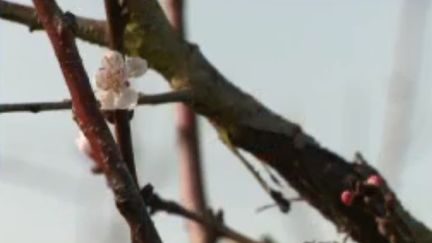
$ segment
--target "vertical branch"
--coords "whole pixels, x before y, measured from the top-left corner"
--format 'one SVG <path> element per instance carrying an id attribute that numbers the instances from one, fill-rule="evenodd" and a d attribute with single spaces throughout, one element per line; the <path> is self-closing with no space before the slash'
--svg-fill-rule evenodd
<path id="1" fill-rule="evenodd" d="M 114 50 L 118 51 L 122 53 L 124 52 L 123 36 L 127 18 L 126 14 L 127 14 L 125 6 L 120 5 L 119 0 L 104 0 L 107 18 L 108 28 L 108 34 L 109 38 L 108 39 L 109 47 Z"/>
<path id="2" fill-rule="evenodd" d="M 99 109 L 76 46 L 73 34 L 70 28 L 73 23 L 73 17 L 69 15 L 64 15 L 53 0 L 33 0 L 39 18 L 48 35 L 58 60 L 72 99 L 72 105 L 75 118 L 80 128 L 88 139 L 92 148 L 101 160 L 108 183 L 114 194 L 117 207 L 130 226 L 134 241 L 138 243 L 160 243 L 162 242 L 150 217 L 147 212 L 145 204 L 141 197 L 137 186 L 124 163 L 123 159 L 117 146 Z"/>
<path id="3" fill-rule="evenodd" d="M 430 4 L 430 0 L 416 0 L 418 1 L 405 0 L 402 5 L 400 20 L 399 34 L 395 49 L 395 58 L 390 82 L 384 126 L 383 142 L 380 153 L 379 164 L 390 182 L 396 188 L 399 182 L 399 177 L 402 171 L 405 157 L 411 142 L 411 133 L 415 104 L 415 98 L 418 85 L 419 73 L 423 51 L 422 45 L 426 29 L 427 19 Z"/>
<path id="4" fill-rule="evenodd" d="M 114 50 L 124 53 L 123 35 L 127 19 L 127 14 L 126 7 L 121 5 L 119 0 L 104 0 L 108 25 L 108 37 L 109 47 Z M 129 110 L 115 110 L 113 113 L 116 139 L 122 153 L 123 158 L 128 168 L 138 186 L 137 176 L 135 166 L 134 157 L 129 115 Z"/>
<path id="5" fill-rule="evenodd" d="M 178 153 L 180 165 L 180 180 L 182 203 L 189 209 L 204 216 L 207 214 L 207 210 L 204 187 L 201 160 L 200 153 L 198 132 L 196 115 L 189 107 L 182 103 L 178 103 L 175 108 L 177 137 L 178 141 Z M 184 13 L 184 0 L 167 0 L 167 15 L 170 22 L 173 27 L 180 36 L 184 38 L 185 34 Z M 193 243 L 213 242 L 210 230 L 197 223 L 188 220 L 187 225 L 189 232 L 190 241 Z"/>

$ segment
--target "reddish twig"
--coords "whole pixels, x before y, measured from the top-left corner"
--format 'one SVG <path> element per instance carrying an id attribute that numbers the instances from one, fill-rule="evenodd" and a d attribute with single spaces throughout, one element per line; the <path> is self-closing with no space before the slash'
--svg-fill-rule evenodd
<path id="1" fill-rule="evenodd" d="M 224 130 L 234 146 L 247 151 L 267 163 L 285 179 L 299 194 L 325 217 L 330 220 L 340 229 L 345 229 L 355 241 L 362 242 L 389 243 L 389 235 L 382 233 L 380 228 L 383 224 L 376 222 L 376 218 L 362 208 L 344 206 L 340 200 L 341 192 L 345 190 L 350 181 L 363 181 L 367 175 L 360 175 L 356 165 L 321 146 L 298 125 L 280 117 L 250 95 L 242 91 L 227 80 L 203 55 L 196 46 L 176 37 L 156 0 L 137 1 L 129 0 L 133 13 L 132 24 L 127 35 L 131 41 L 126 52 L 137 54 L 147 59 L 152 67 L 170 81 L 173 89 L 190 89 L 194 97 L 188 104 L 197 112 L 203 115 L 220 130 Z M 397 236 L 397 242 L 430 242 L 432 233 L 427 227 L 410 214 L 397 199 L 393 218 L 403 219 L 404 223 L 398 223 L 402 220 L 389 221 L 392 228 L 390 237 Z M 86 31 L 86 25 L 77 26 L 75 33 L 81 38 L 92 43 L 105 44 L 104 34 L 105 28 L 93 28 L 90 37 Z M 408 226 L 412 234 L 406 238 L 404 232 L 398 229 Z M 0 18 L 12 19 L 10 13 L 6 17 L 0 14 Z M 30 21 L 25 25 L 33 25 Z"/>
<path id="2" fill-rule="evenodd" d="M 90 85 L 89 80 L 84 68 L 76 46 L 73 34 L 69 28 L 68 16 L 63 14 L 55 2 L 51 0 L 33 0 L 39 18 L 48 35 L 58 60 L 68 88 L 72 98 L 72 105 L 75 117 L 78 124 L 85 135 L 88 139 L 93 149 L 102 159 L 101 163 L 103 164 L 106 177 L 110 186 L 113 191 L 118 209 L 128 222 L 131 228 L 135 242 L 146 243 L 159 243 L 161 240 L 146 210 L 146 207 L 139 193 L 139 191 L 122 159 L 121 155 L 99 109 Z"/>
<path id="3" fill-rule="evenodd" d="M 180 182 L 182 202 L 187 208 L 199 214 L 206 215 L 207 206 L 204 188 L 204 184 L 200 153 L 199 138 L 196 115 L 189 107 L 181 103 L 176 105 L 175 111 L 176 117 L 177 142 L 180 167 Z M 167 8 L 167 15 L 171 24 L 180 37 L 184 38 L 185 34 L 184 13 L 184 0 L 166 0 Z M 187 221 L 190 241 L 193 243 L 208 243 L 215 242 L 215 234 L 201 225 L 191 221 Z"/>

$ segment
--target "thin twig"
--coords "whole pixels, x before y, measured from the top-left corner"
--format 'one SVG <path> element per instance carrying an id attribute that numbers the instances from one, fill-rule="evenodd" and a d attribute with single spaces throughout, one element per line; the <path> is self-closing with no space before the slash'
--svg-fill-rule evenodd
<path id="1" fill-rule="evenodd" d="M 30 31 L 43 30 L 43 28 L 39 20 L 38 20 L 36 12 L 34 8 L 21 4 L 0 0 L 0 17 L 7 20 L 25 25 L 29 28 Z M 85 37 L 90 40 L 93 40 L 90 42 L 100 45 L 106 45 L 106 34 L 107 30 L 105 21 L 99 20 L 83 17 L 74 17 L 72 21 L 75 22 L 70 27 L 74 33 L 79 33 L 80 37 Z"/>
<path id="2" fill-rule="evenodd" d="M 158 243 L 162 242 L 150 217 L 147 212 L 145 204 L 133 179 L 124 163 L 120 152 L 99 109 L 94 95 L 91 89 L 89 80 L 84 68 L 75 43 L 74 36 L 69 27 L 68 15 L 64 15 L 54 0 L 33 0 L 37 12 L 41 22 L 48 35 L 58 60 L 71 96 L 74 114 L 77 122 L 83 132 L 89 141 L 93 150 L 103 159 L 101 162 L 104 167 L 104 171 L 109 184 L 114 194 L 117 206 L 119 210 L 126 220 L 131 228 L 135 242 L 146 243 Z"/>
<path id="3" fill-rule="evenodd" d="M 44 111 L 69 110 L 72 105 L 71 100 L 65 99 L 66 100 L 55 102 L 38 102 L 20 103 L 0 104 L 0 113 L 25 112 L 37 113 Z M 172 103 L 177 102 L 184 102 L 190 100 L 190 92 L 187 90 L 181 90 L 179 91 L 175 91 L 158 94 L 153 94 L 149 95 L 145 94 L 140 94 L 140 97 L 138 101 L 138 105 L 156 105 Z"/>
<path id="4" fill-rule="evenodd" d="M 131 130 L 129 112 L 128 110 L 116 110 L 112 112 L 115 129 L 115 136 L 124 160 L 136 184 L 138 185 L 138 179 L 135 165 Z M 118 0 L 104 0 L 108 26 L 109 46 L 110 48 L 124 54 L 124 46 L 123 39 L 124 31 L 127 20 L 127 12 L 125 6 L 121 6 Z"/>
<path id="5" fill-rule="evenodd" d="M 200 214 L 186 208 L 180 205 L 174 201 L 166 200 L 160 197 L 160 196 L 153 192 L 153 189 L 151 185 L 148 185 L 141 190 L 141 194 L 150 210 L 153 214 L 159 211 L 163 211 L 167 213 L 176 215 L 181 216 L 194 221 L 210 229 L 219 235 L 219 236 L 228 238 L 236 242 L 243 243 L 264 243 L 259 241 L 254 240 L 244 235 L 225 225 L 222 221 L 215 218 L 211 218 L 203 216 Z"/>
<path id="6" fill-rule="evenodd" d="M 199 138 L 197 118 L 194 112 L 185 104 L 181 103 L 175 105 L 175 109 L 176 117 L 175 121 L 177 134 L 177 148 L 180 166 L 180 189 L 182 204 L 190 210 L 202 215 L 206 215 L 207 209 L 207 205 L 205 193 L 205 188 L 202 167 L 202 158 L 200 152 L 200 142 Z M 183 0 L 166 0 L 166 14 L 172 26 L 181 38 L 185 38 L 185 26 L 184 19 L 185 9 Z M 203 227 L 204 226 L 186 219 L 190 243 L 212 243 L 216 241 L 215 233 L 210 229 Z"/>
<path id="7" fill-rule="evenodd" d="M 244 92 L 226 79 L 205 57 L 196 45 L 191 44 L 176 36 L 156 0 L 128 0 L 133 18 L 131 27 L 127 34 L 134 45 L 128 45 L 127 52 L 136 54 L 147 59 L 153 68 L 170 81 L 173 89 L 190 89 L 193 93 L 193 101 L 187 103 L 197 112 L 202 114 L 214 125 L 228 132 L 235 146 L 245 150 L 267 163 L 303 197 L 324 216 L 339 228 L 349 228 L 349 234 L 355 241 L 383 243 L 388 242 L 387 237 L 380 232 L 374 217 L 360 208 L 353 207 L 349 208 L 341 206 L 339 195 L 349 181 L 355 180 L 360 181 L 366 179 L 358 174 L 357 166 L 321 145 L 311 136 L 304 132 L 300 126 L 276 114 L 252 96 Z M 398 242 L 431 242 L 431 231 L 421 222 L 411 215 L 396 198 L 396 217 L 403 219 L 414 233 L 415 239 L 396 238 Z M 87 25 L 79 21 L 80 17 L 75 17 L 77 26 L 74 31 L 78 37 L 91 43 L 106 45 L 106 28 L 101 26 Z M 2 14 L 3 10 L 0 6 L 0 18 L 12 20 L 11 11 L 7 17 Z M 23 24 L 29 26 L 33 24 L 24 20 Z M 398 229 L 398 222 L 390 223 Z M 0 0 L 0 4 L 5 2 Z"/>

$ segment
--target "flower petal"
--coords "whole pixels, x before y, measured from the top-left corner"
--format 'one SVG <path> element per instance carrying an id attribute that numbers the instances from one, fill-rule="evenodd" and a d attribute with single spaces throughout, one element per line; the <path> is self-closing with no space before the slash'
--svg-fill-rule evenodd
<path id="1" fill-rule="evenodd" d="M 101 107 L 99 108 L 102 110 L 112 110 L 116 109 L 115 101 L 116 99 L 116 94 L 114 91 L 110 90 L 97 90 L 95 93 L 97 99 L 100 103 Z"/>
<path id="2" fill-rule="evenodd" d="M 109 69 L 115 69 L 124 68 L 124 62 L 122 54 L 116 51 L 110 50 L 109 50 L 105 52 L 105 53 L 101 63 L 102 67 Z"/>
<path id="3" fill-rule="evenodd" d="M 138 102 L 139 94 L 134 89 L 128 88 L 124 88 L 122 91 L 117 94 L 115 101 L 115 105 L 117 109 L 131 109 L 135 108 Z"/>
<path id="4" fill-rule="evenodd" d="M 146 60 L 139 57 L 127 57 L 126 60 L 126 64 L 127 76 L 130 78 L 136 78 L 142 76 L 148 69 L 148 64 Z"/>
<path id="5" fill-rule="evenodd" d="M 75 142 L 77 146 L 80 151 L 81 152 L 85 154 L 86 156 L 91 157 L 92 151 L 92 149 L 88 140 L 82 132 L 80 131 L 78 136 L 75 141 Z"/>

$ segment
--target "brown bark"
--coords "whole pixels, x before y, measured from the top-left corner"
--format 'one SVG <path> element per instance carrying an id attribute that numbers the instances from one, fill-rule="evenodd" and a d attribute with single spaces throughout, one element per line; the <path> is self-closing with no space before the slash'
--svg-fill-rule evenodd
<path id="1" fill-rule="evenodd" d="M 172 88 L 176 90 L 189 89 L 192 93 L 192 99 L 188 104 L 197 112 L 207 117 L 217 129 L 228 135 L 234 145 L 251 153 L 274 168 L 309 203 L 313 206 L 326 218 L 334 223 L 338 229 L 344 230 L 357 242 L 372 242 L 376 243 L 387 242 L 431 242 L 431 231 L 409 214 L 385 184 L 373 193 L 373 197 L 362 190 L 360 202 L 349 206 L 343 205 L 339 198 L 342 191 L 348 189 L 361 191 L 364 180 L 371 174 L 379 173 L 365 163 L 351 163 L 321 146 L 310 136 L 304 133 L 299 126 L 278 116 L 255 99 L 230 83 L 208 62 L 195 45 L 191 45 L 180 38 L 173 31 L 158 4 L 155 0 L 138 1 L 129 1 L 130 9 L 134 9 L 126 36 L 126 51 L 146 58 L 154 69 L 158 71 L 169 81 Z M 79 36 L 99 45 L 105 41 L 97 36 L 103 36 L 105 28 L 93 29 L 94 34 L 75 32 Z"/>
<path id="2" fill-rule="evenodd" d="M 75 43 L 73 33 L 68 29 L 71 22 L 70 16 L 64 15 L 53 0 L 33 0 L 37 13 L 42 24 L 47 33 L 55 52 L 65 79 L 68 88 L 72 98 L 72 107 L 77 122 L 83 132 L 88 139 L 93 149 L 102 161 L 104 172 L 110 186 L 113 191 L 118 209 L 130 225 L 131 231 L 135 242 L 146 243 L 159 243 L 161 240 L 148 214 L 144 203 L 130 173 L 126 167 L 121 155 L 99 109 L 81 60 Z"/>

